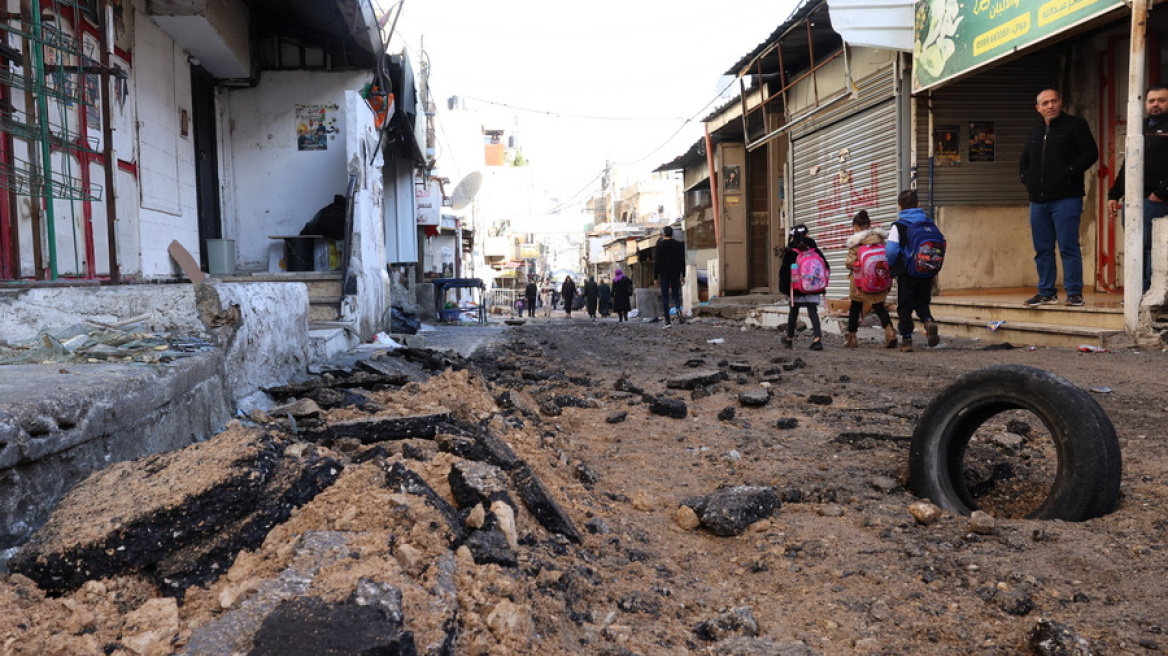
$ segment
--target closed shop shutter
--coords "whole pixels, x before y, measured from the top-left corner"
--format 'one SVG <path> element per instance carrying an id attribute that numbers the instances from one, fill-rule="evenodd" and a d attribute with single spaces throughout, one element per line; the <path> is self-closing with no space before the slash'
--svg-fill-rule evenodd
<path id="1" fill-rule="evenodd" d="M 830 113 L 812 123 L 806 123 L 792 133 L 793 223 L 804 223 L 825 254 L 832 271 L 827 297 L 833 299 L 847 298 L 849 285 L 843 264 L 847 251 L 845 242 L 852 233 L 851 220 L 860 209 L 867 210 L 874 226 L 888 228 L 896 218 L 897 174 L 897 108 L 890 69 L 858 84 L 865 91 L 858 100 Z"/>
<path id="2" fill-rule="evenodd" d="M 946 128 L 957 128 L 956 143 L 960 160 L 952 164 L 939 157 L 929 163 L 930 130 L 928 109 L 930 100 L 924 93 L 917 98 L 917 118 L 918 188 L 923 206 L 982 205 L 1025 204 L 1028 200 L 1025 189 L 1019 181 L 1018 164 L 1026 136 L 1041 119 L 1035 108 L 1037 93 L 1045 87 L 1053 86 L 1057 78 L 1057 56 L 1045 55 L 1023 58 L 994 68 L 934 91 L 931 100 L 933 111 L 933 133 Z M 986 126 L 992 127 L 993 144 L 988 150 L 983 144 L 971 159 L 971 137 Z"/>

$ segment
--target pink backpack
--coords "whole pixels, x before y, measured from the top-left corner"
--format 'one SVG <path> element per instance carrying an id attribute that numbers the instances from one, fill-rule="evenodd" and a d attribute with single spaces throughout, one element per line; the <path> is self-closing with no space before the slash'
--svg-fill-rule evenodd
<path id="1" fill-rule="evenodd" d="M 829 280 L 829 271 L 821 255 L 815 249 L 797 249 L 796 261 L 792 266 L 791 282 L 793 291 L 802 295 L 808 295 L 822 293 L 827 288 Z"/>
<path id="2" fill-rule="evenodd" d="M 858 246 L 853 279 L 859 291 L 865 293 L 885 293 L 891 288 L 892 281 L 889 264 L 886 255 L 885 244 L 862 244 Z"/>

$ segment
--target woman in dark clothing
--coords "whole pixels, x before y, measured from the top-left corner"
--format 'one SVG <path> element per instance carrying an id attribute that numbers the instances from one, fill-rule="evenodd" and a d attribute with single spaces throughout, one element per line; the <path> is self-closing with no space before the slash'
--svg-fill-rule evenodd
<path id="1" fill-rule="evenodd" d="M 612 289 L 604 277 L 598 285 L 598 296 L 599 312 L 602 318 L 607 318 L 611 311 Z"/>
<path id="2" fill-rule="evenodd" d="M 583 290 L 585 301 L 586 310 L 590 318 L 595 319 L 597 310 L 599 294 L 598 286 L 593 277 L 589 276 L 584 285 Z"/>
<path id="3" fill-rule="evenodd" d="M 566 276 L 565 280 L 561 288 L 561 298 L 563 299 L 566 315 L 570 320 L 573 307 L 572 305 L 576 295 L 576 288 L 575 284 L 570 276 Z"/>
<path id="4" fill-rule="evenodd" d="M 613 309 L 617 313 L 619 322 L 628 321 L 628 313 L 631 309 L 631 303 L 629 299 L 633 294 L 633 287 L 630 279 L 624 276 L 622 269 L 616 269 L 613 281 L 612 291 L 613 297 Z"/>

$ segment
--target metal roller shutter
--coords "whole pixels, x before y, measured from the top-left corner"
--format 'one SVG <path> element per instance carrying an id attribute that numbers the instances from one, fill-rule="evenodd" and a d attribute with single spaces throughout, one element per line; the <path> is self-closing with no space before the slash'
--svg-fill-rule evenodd
<path id="1" fill-rule="evenodd" d="M 934 131 L 947 126 L 958 128 L 957 142 L 961 159 L 956 165 L 929 162 L 930 128 L 928 111 L 930 99 L 923 95 L 916 98 L 918 123 L 917 127 L 918 183 L 922 206 L 969 205 L 997 205 L 1028 202 L 1027 194 L 1018 177 L 1018 163 L 1026 137 L 1040 119 L 1035 109 L 1036 94 L 1045 87 L 1054 85 L 1057 78 L 1058 57 L 1047 55 L 1019 59 L 934 91 L 931 98 Z M 992 123 L 994 130 L 993 161 L 969 161 L 970 122 Z"/>
<path id="2" fill-rule="evenodd" d="M 859 84 L 860 88 L 873 90 L 841 108 L 825 113 L 825 117 L 792 134 L 793 223 L 805 224 L 825 255 L 833 272 L 827 296 L 833 299 L 847 298 L 849 289 L 848 279 L 843 264 L 847 251 L 845 242 L 852 233 L 851 222 L 857 211 L 866 208 L 874 225 L 887 228 L 896 217 L 898 139 L 897 134 L 897 106 L 893 92 L 892 76 L 890 69 Z"/>

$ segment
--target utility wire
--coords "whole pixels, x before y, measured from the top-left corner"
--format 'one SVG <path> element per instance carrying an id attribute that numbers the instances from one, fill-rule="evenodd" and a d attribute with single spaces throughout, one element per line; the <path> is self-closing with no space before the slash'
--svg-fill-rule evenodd
<path id="1" fill-rule="evenodd" d="M 512 110 L 545 115 L 554 117 L 609 121 L 653 121 L 658 122 L 663 121 L 686 120 L 682 117 L 639 117 L 617 116 L 607 116 L 576 114 L 567 113 L 550 110 L 538 109 L 523 107 L 507 103 L 458 94 L 453 94 L 462 99 L 467 99 L 486 104 L 507 108 Z"/>

